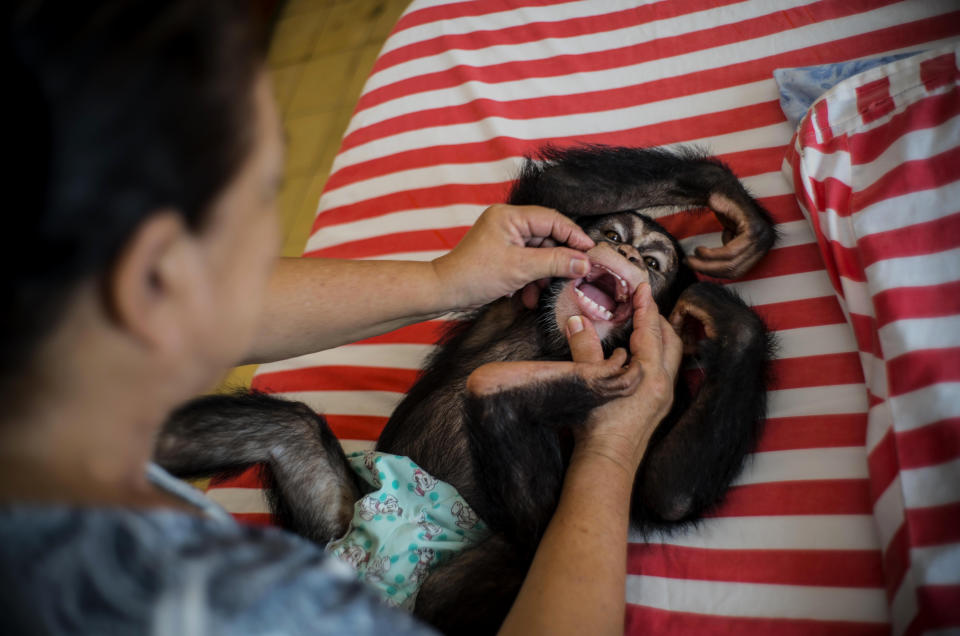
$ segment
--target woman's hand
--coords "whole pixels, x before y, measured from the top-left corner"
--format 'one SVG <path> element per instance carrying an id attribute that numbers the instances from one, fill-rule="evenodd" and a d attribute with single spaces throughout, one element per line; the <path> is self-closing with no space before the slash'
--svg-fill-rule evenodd
<path id="1" fill-rule="evenodd" d="M 574 278 L 584 276 L 590 269 L 589 260 L 583 252 L 593 247 L 594 243 L 575 222 L 551 209 L 535 206 L 494 205 L 485 210 L 454 250 L 432 262 L 441 285 L 450 295 L 452 307 L 460 309 L 475 308 L 522 289 L 522 299 L 528 307 L 535 304 L 539 289 L 534 281 L 556 277 Z"/>
<path id="2" fill-rule="evenodd" d="M 639 379 L 633 392 L 594 409 L 584 427 L 576 433 L 576 448 L 573 456 L 592 453 L 606 457 L 619 465 L 632 476 L 636 471 L 644 454 L 652 432 L 669 411 L 673 398 L 673 391 L 683 348 L 682 342 L 667 320 L 659 314 L 648 284 L 642 283 L 633 295 L 634 313 L 633 322 L 634 330 L 630 339 L 631 356 L 628 365 L 629 375 L 637 374 Z M 568 320 L 567 335 L 574 362 L 603 364 L 604 359 L 599 337 L 590 321 L 584 317 L 574 316 Z"/>

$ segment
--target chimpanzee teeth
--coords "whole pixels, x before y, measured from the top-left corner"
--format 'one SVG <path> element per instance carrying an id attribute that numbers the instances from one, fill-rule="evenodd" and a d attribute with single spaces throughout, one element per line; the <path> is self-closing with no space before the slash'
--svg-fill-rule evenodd
<path id="1" fill-rule="evenodd" d="M 610 311 L 601 306 L 581 292 L 578 288 L 574 288 L 574 290 L 580 298 L 584 300 L 590 309 L 594 310 L 601 317 L 606 320 L 612 320 L 613 315 Z"/>

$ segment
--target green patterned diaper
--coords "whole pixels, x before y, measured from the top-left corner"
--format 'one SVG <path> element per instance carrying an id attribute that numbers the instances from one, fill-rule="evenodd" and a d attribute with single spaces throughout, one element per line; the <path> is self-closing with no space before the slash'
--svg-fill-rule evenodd
<path id="1" fill-rule="evenodd" d="M 412 610 L 420 586 L 431 568 L 451 558 L 458 552 L 476 544 L 488 535 L 487 528 L 453 486 L 433 477 L 408 458 L 370 451 L 351 453 L 347 457 L 353 470 L 374 489 L 356 502 L 353 518 L 345 536 L 328 544 L 327 550 L 356 569 L 360 578 L 378 588 L 388 604 Z"/>

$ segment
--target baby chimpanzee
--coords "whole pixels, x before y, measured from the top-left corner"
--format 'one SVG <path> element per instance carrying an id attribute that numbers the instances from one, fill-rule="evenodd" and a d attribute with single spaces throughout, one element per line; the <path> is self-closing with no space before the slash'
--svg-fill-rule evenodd
<path id="1" fill-rule="evenodd" d="M 765 413 L 765 387 L 771 341 L 762 322 L 741 300 L 720 285 L 698 281 L 675 238 L 645 213 L 709 206 L 724 225 L 724 258 L 691 258 L 699 270 L 716 276 L 740 276 L 767 252 L 776 238 L 770 217 L 723 164 L 692 152 L 588 146 L 564 150 L 545 149 L 537 161 L 528 160 L 507 202 L 545 205 L 576 219 L 597 245 L 588 252 L 593 269 L 581 280 L 554 279 L 532 311 L 509 299 L 495 301 L 446 335 L 421 376 L 387 423 L 374 452 L 347 459 L 323 420 L 304 405 L 258 395 L 212 396 L 195 401 L 174 414 L 158 440 L 156 460 L 177 475 L 199 475 L 261 463 L 269 467 L 274 507 L 289 528 L 324 545 L 352 530 L 330 549 L 361 570 L 368 581 L 381 584 L 392 565 L 391 580 L 413 579 L 415 586 L 399 601 L 445 632 L 494 632 L 510 607 L 558 500 L 570 449 L 568 430 L 581 425 L 593 408 L 619 395 L 616 378 L 582 377 L 572 372 L 547 381 L 492 385 L 474 371 L 491 362 L 570 360 L 563 328 L 571 314 L 585 315 L 594 323 L 607 351 L 627 346 L 632 323 L 632 296 L 640 282 L 648 282 L 661 313 L 682 333 L 686 351 L 695 356 L 704 378 L 694 396 L 681 381 L 676 388 L 673 408 L 655 432 L 635 480 L 630 517 L 641 530 L 668 528 L 696 519 L 720 501 L 758 437 Z M 398 577 L 397 560 L 356 538 L 372 525 L 411 515 L 411 498 L 429 503 L 411 523 L 420 543 L 409 543 L 409 573 Z M 388 465 L 409 473 L 409 480 L 387 477 Z"/>

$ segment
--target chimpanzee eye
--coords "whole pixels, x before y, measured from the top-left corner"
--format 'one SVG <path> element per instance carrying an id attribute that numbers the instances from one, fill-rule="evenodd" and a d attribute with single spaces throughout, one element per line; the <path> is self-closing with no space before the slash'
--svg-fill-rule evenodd
<path id="1" fill-rule="evenodd" d="M 655 271 L 659 271 L 660 267 L 659 262 L 654 258 L 649 256 L 644 258 L 644 261 L 647 267 Z"/>
<path id="2" fill-rule="evenodd" d="M 617 232 L 612 230 L 605 231 L 605 237 L 609 240 L 616 242 L 621 242 L 621 237 Z"/>

